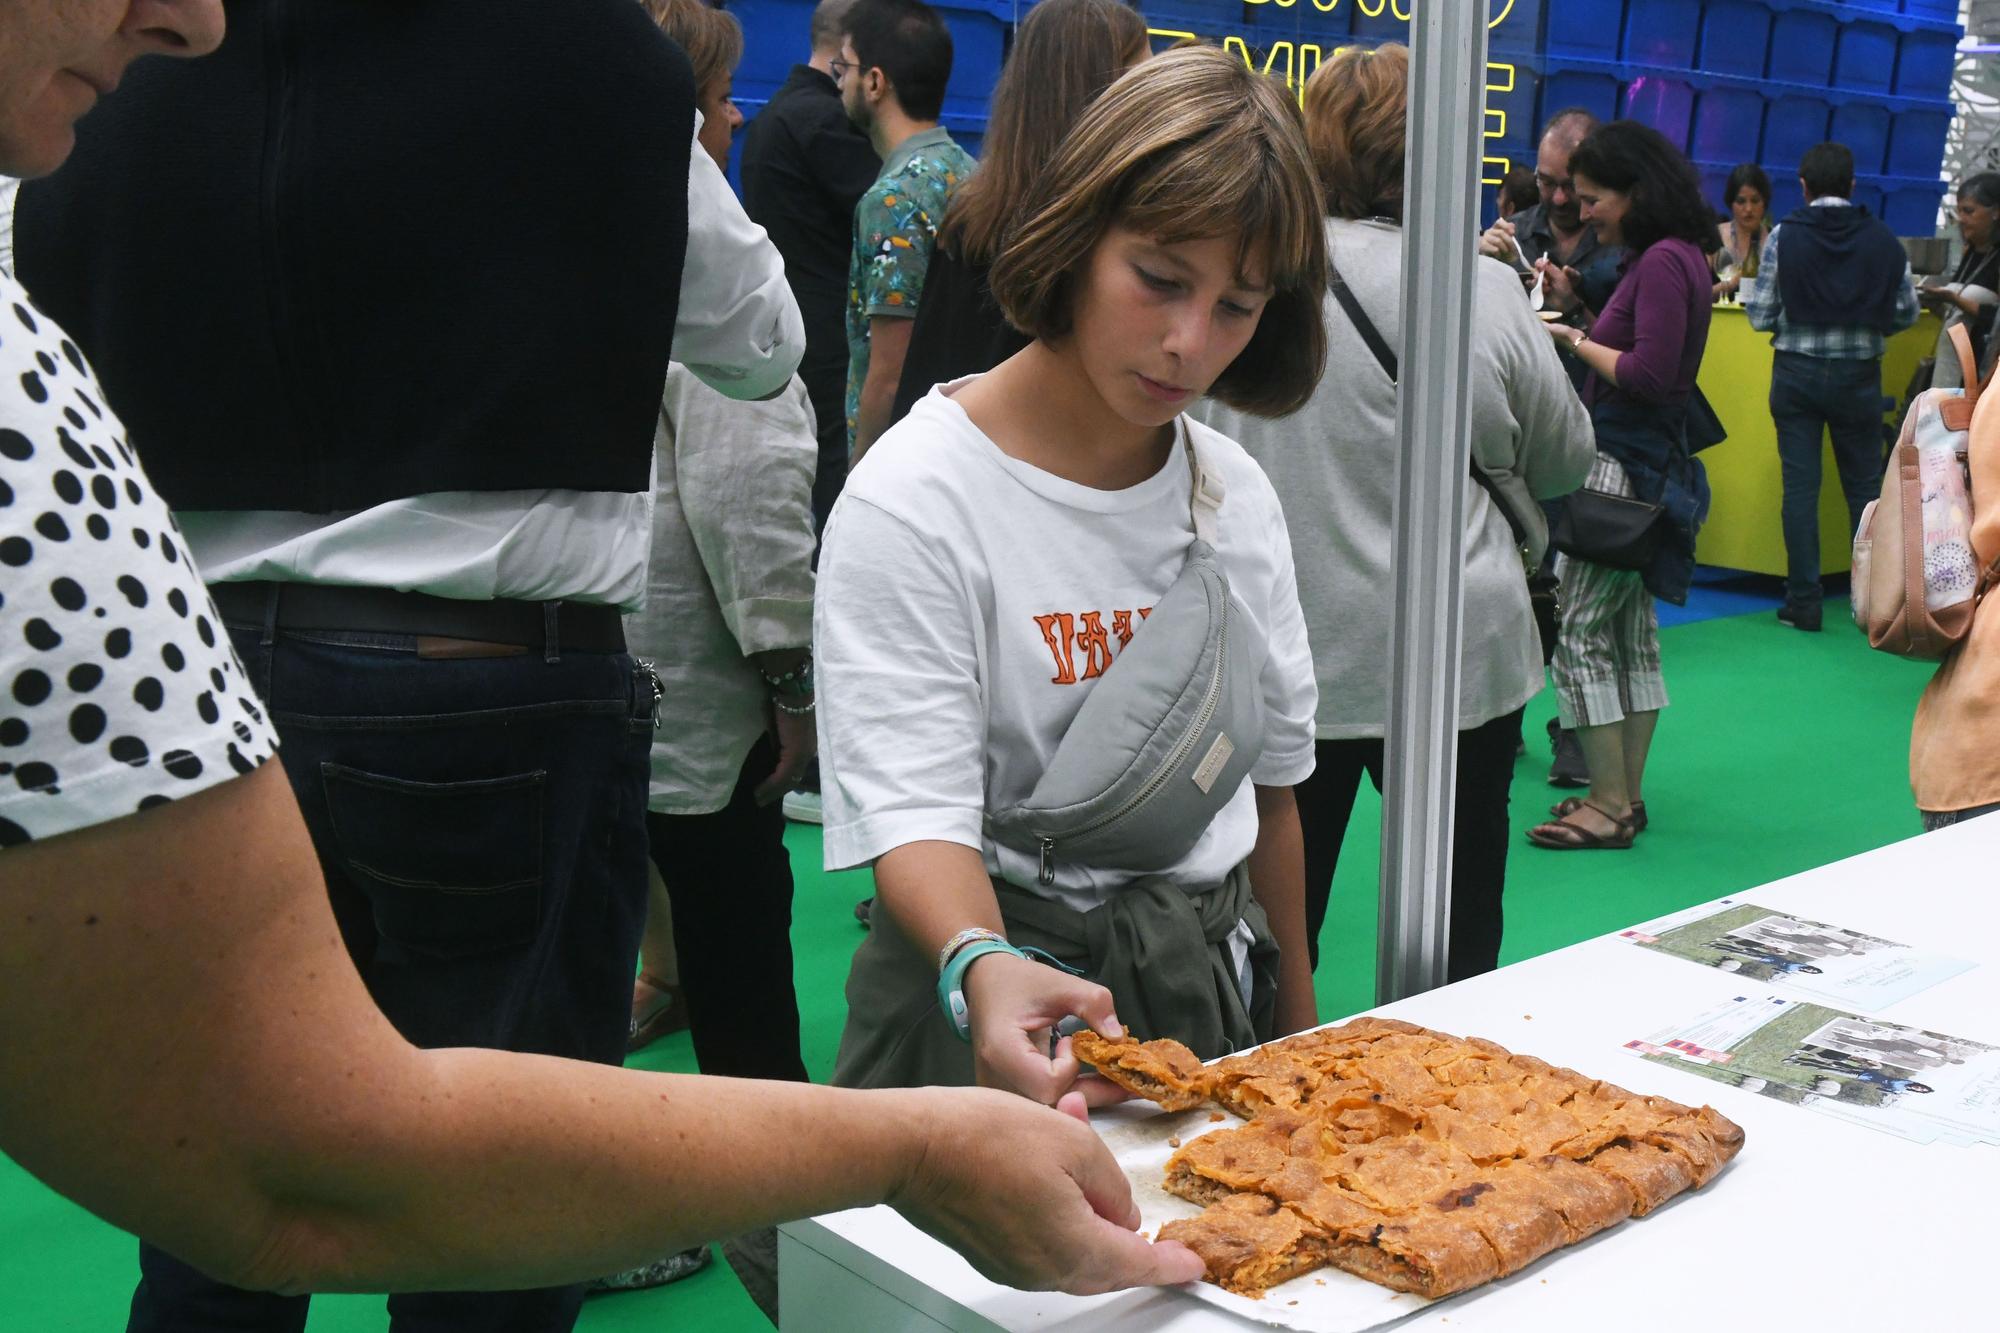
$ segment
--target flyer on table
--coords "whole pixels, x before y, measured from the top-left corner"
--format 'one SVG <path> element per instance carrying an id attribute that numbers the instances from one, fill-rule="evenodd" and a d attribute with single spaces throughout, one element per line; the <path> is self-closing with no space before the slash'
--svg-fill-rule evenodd
<path id="1" fill-rule="evenodd" d="M 1633 1054 L 1751 1092 L 1919 1142 L 2000 1143 L 2000 1046 L 1913 1028 L 1776 995 L 1737 996 L 1686 1021 L 1625 1044 Z"/>
<path id="2" fill-rule="evenodd" d="M 1725 971 L 1742 978 L 1858 1008 L 1879 1010 L 1975 967 L 1974 963 L 1864 933 L 1795 916 L 1737 900 L 1725 899 L 1624 930 L 1619 937 L 1653 950 Z"/>

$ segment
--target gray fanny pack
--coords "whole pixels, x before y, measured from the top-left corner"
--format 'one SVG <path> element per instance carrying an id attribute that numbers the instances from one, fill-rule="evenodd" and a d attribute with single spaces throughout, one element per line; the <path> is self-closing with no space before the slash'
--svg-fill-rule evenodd
<path id="1" fill-rule="evenodd" d="M 1191 516 L 1195 533 L 1180 573 L 1094 688 L 1070 724 L 1046 770 L 1027 799 L 989 815 L 988 830 L 1000 844 L 1039 856 L 1041 884 L 1052 884 L 1058 862 L 1151 873 L 1166 869 L 1183 859 L 1238 790 L 1263 748 L 1264 710 L 1260 682 L 1266 646 L 1251 639 L 1214 549 L 1214 517 L 1224 498 L 1220 479 L 1205 473 L 1183 423 L 1180 430 L 1192 475 Z"/>

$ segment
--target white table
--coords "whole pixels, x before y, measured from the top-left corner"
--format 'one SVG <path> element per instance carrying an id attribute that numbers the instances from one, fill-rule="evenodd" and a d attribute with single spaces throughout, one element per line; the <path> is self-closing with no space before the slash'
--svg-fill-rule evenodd
<path id="1" fill-rule="evenodd" d="M 1918 1145 L 1634 1058 L 1621 1044 L 1744 992 L 1749 982 L 1605 936 L 1376 1010 L 1451 1033 L 1476 1034 L 1639 1091 L 1715 1106 L 1747 1130 L 1744 1152 L 1712 1185 L 1498 1282 L 1434 1305 L 1395 1325 L 1398 1330 L 1583 1329 L 1607 1318 L 1622 1331 L 1761 1328 L 1848 1329 L 1994 1327 L 1991 1303 L 1980 1295 L 2000 1264 L 2000 1148 Z M 786 1333 L 1107 1329 L 1111 1333 L 1236 1333 L 1260 1327 L 1166 1289 L 1083 1298 L 1016 1292 L 984 1281 L 959 1257 L 882 1207 L 835 1214 L 780 1227 L 781 1324 Z M 1989 817 L 1730 896 L 1980 962 L 1981 966 L 1881 1011 L 1894 1021 L 1968 1037 L 2000 1040 L 2000 816 Z M 1607 876 L 1621 872 L 1614 854 L 1604 855 Z"/>

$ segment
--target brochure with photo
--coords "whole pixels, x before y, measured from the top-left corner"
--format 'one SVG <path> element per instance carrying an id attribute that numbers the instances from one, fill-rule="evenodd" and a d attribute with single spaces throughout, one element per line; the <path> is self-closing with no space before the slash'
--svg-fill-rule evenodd
<path id="1" fill-rule="evenodd" d="M 1879 1010 L 1973 968 L 1974 963 L 1886 939 L 1727 898 L 1625 930 L 1620 937 L 1644 947 L 1722 970 L 1744 979 L 1854 1007 Z"/>
<path id="2" fill-rule="evenodd" d="M 2000 1046 L 1904 1026 L 1779 996 L 1737 996 L 1686 1021 L 1626 1044 L 1626 1049 L 1644 1058 L 1776 1100 L 1923 1143 L 2000 1143 Z"/>

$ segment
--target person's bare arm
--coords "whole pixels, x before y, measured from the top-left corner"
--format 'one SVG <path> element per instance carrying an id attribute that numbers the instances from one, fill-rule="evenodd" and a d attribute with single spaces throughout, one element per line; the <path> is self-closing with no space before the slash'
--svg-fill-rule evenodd
<path id="1" fill-rule="evenodd" d="M 849 466 L 858 465 L 865 452 L 888 428 L 915 318 L 876 315 L 870 322 L 869 367 L 859 396 L 855 442 Z"/>
<path id="2" fill-rule="evenodd" d="M 1253 896 L 1265 910 L 1271 932 L 1281 952 L 1274 1035 L 1282 1036 L 1318 1025 L 1306 925 L 1302 829 L 1292 788 L 1255 785 L 1259 832 L 1248 861 Z"/>
<path id="3" fill-rule="evenodd" d="M 1589 340 L 1583 330 L 1559 324 L 1549 326 L 1549 331 L 1567 353 L 1579 360 L 1610 384 L 1618 385 L 1617 370 L 1622 353 Z"/>
<path id="4" fill-rule="evenodd" d="M 977 1078 L 983 1086 L 1001 1087 L 1050 1106 L 1076 1088 L 1094 1104 L 1119 1099 L 1114 1090 L 1092 1078 L 1077 1086 L 1082 1067 L 1066 1038 L 1050 1046 L 1047 1035 L 1063 1018 L 1075 1014 L 1104 1035 L 1121 1036 L 1109 990 L 1044 964 L 995 953 L 974 960 L 963 977 Z M 899 846 L 876 861 L 875 872 L 878 904 L 911 947 L 929 961 L 958 931 L 978 926 L 1004 934 L 1004 924 L 981 854 L 966 846 L 942 841 L 920 841 Z"/>
<path id="5" fill-rule="evenodd" d="M 278 1290 L 496 1289 L 574 1281 L 712 1237 L 798 1215 L 887 1200 L 1002 1282 L 1085 1291 L 1196 1277 L 1201 1263 L 1177 1247 L 1145 1245 L 1123 1176 L 1087 1127 L 1018 1099 L 968 1089 L 867 1093 L 779 1083 L 668 1076 L 488 1050 L 420 1051 L 405 1043 L 370 1002 L 341 945 L 311 846 L 278 763 L 152 811 L 0 853 L 0 1148 L 58 1191 L 232 1284 Z"/>

